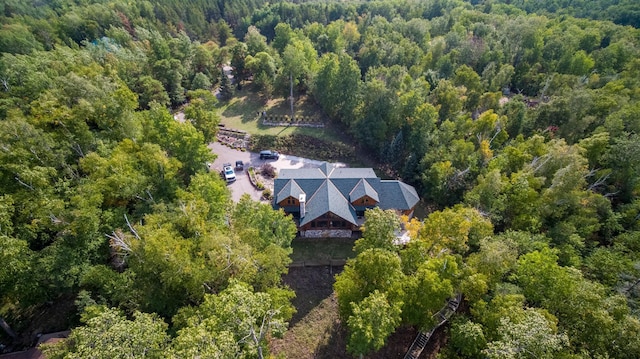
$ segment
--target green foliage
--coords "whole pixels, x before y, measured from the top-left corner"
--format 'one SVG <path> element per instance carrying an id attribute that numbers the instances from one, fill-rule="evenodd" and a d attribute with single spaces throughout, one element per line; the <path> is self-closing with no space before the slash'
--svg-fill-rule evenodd
<path id="1" fill-rule="evenodd" d="M 472 357 L 480 355 L 480 351 L 486 347 L 486 340 L 481 325 L 467 320 L 457 320 L 452 323 L 451 338 L 453 348 L 464 357 Z"/>
<path id="2" fill-rule="evenodd" d="M 400 259 L 393 253 L 381 249 L 373 248 L 360 253 L 356 258 L 348 261 L 343 272 L 336 276 L 336 281 L 334 286 L 338 299 L 340 314 L 341 318 L 349 318 L 353 313 L 352 303 L 359 303 L 371 293 L 376 290 L 386 294 L 389 301 L 395 301 L 399 300 L 402 293 L 402 285 L 405 277 L 400 268 Z"/>
<path id="3" fill-rule="evenodd" d="M 209 90 L 212 86 L 211 82 L 208 77 L 203 73 L 198 71 L 192 81 L 191 88 L 195 90 L 200 89 L 205 90 Z"/>
<path id="4" fill-rule="evenodd" d="M 492 234 L 493 229 L 491 223 L 480 215 L 476 210 L 458 206 L 453 209 L 448 209 L 430 214 L 419 231 L 417 237 L 412 239 L 401 254 L 403 261 L 404 272 L 414 272 L 426 258 L 437 257 L 442 253 L 452 252 L 462 254 L 467 252 L 470 244 L 476 246 L 481 239 Z"/>
<path id="5" fill-rule="evenodd" d="M 135 358 L 139 357 L 152 358 L 163 358 L 169 343 L 169 337 L 166 333 L 167 325 L 154 315 L 136 312 L 133 320 L 129 320 L 116 309 L 101 308 L 90 308 L 94 314 L 86 321 L 86 325 L 72 330 L 68 340 L 63 341 L 53 344 L 43 346 L 43 351 L 48 358 L 81 358 L 85 357 L 102 358 Z"/>
<path id="6" fill-rule="evenodd" d="M 197 307 L 185 307 L 174 319 L 179 328 L 177 336 L 173 342 L 173 357 L 180 358 L 187 356 L 220 357 L 227 357 L 231 356 L 244 358 L 257 357 L 262 357 L 262 352 L 266 350 L 267 338 L 271 335 L 281 336 L 286 328 L 286 323 L 283 318 L 280 303 L 267 293 L 255 292 L 248 284 L 233 281 L 224 291 L 217 295 L 206 295 L 202 304 Z"/>
<path id="7" fill-rule="evenodd" d="M 154 311 L 168 318 L 185 306 L 214 301 L 211 292 L 240 303 L 242 295 L 253 299 L 245 306 L 260 311 L 262 300 L 281 310 L 279 320 L 291 317 L 290 292 L 278 286 L 286 269 L 296 225 L 283 214 L 245 199 L 233 206 L 226 185 L 203 165 L 214 160 L 206 144 L 215 138 L 218 120 L 211 88 L 219 78 L 221 100 L 233 98 L 233 84 L 220 68 L 230 63 L 238 87 L 249 81 L 268 99 L 288 92 L 291 78 L 296 96 L 311 96 L 332 122 L 354 139 L 354 144 L 329 144 L 296 136 L 268 139 L 253 136 L 255 146 L 327 160 L 360 163 L 355 148 L 366 148 L 388 173 L 416 186 L 432 212 L 403 248 L 392 244 L 399 223 L 391 213 L 369 210 L 363 238 L 356 243 L 357 258 L 350 261 L 336 283 L 342 320 L 350 326 L 349 351 L 358 355 L 378 348 L 400 322 L 426 328 L 446 297 L 462 291 L 473 310 L 471 321 L 453 325 L 450 353 L 471 357 L 580 356 L 638 358 L 638 320 L 629 313 L 638 308 L 638 157 L 638 93 L 640 73 L 637 4 L 631 1 L 513 2 L 406 1 L 370 2 L 265 2 L 261 0 L 175 2 L 65 1 L 30 3 L 7 0 L 0 7 L 0 210 L 0 316 L 18 318 L 37 311 L 32 306 L 85 290 L 82 303 L 98 302 L 125 309 L 129 319 L 113 310 L 91 310 L 85 317 L 109 319 L 116 328 L 132 327 L 137 335 L 122 339 L 99 321 L 76 330 L 78 341 L 65 346 L 69 357 L 85 356 L 85 344 L 105 337 L 104 351 L 125 339 L 134 347 L 154 348 L 147 356 L 257 356 L 265 338 L 241 342 L 222 317 L 230 315 L 218 306 L 196 324 L 172 328 L 177 337 L 169 344 L 164 323 L 135 310 Z M 177 122 L 165 106 L 181 107 L 187 99 L 185 124 Z M 258 333 L 258 314 L 250 315 L 252 324 L 236 331 Z M 235 281 L 253 284 L 258 293 Z"/>
<path id="8" fill-rule="evenodd" d="M 438 317 L 433 317 L 443 306 L 447 299 L 455 295 L 453 278 L 437 269 L 443 268 L 434 262 L 439 262 L 439 260 L 433 259 L 422 264 L 406 281 L 405 288 L 406 295 L 404 299 L 403 315 L 404 321 L 411 324 L 422 330 L 427 330 L 437 323 Z M 447 267 L 446 271 L 457 274 L 457 267 L 453 258 L 446 258 L 443 262 Z"/>
<path id="9" fill-rule="evenodd" d="M 42 50 L 43 48 L 42 44 L 36 40 L 28 27 L 22 24 L 17 23 L 15 24 L 4 24 L 0 30 L 0 53 L 24 54 L 28 54 L 33 51 Z"/>
<path id="10" fill-rule="evenodd" d="M 555 324 L 536 310 L 529 309 L 524 311 L 525 315 L 519 322 L 515 323 L 508 318 L 502 318 L 498 329 L 501 334 L 501 340 L 488 343 L 486 348 L 482 353 L 489 358 L 555 358 L 562 349 L 568 345 L 568 339 L 566 335 L 556 333 Z"/>
<path id="11" fill-rule="evenodd" d="M 387 337 L 394 331 L 400 320 L 400 310 L 399 306 L 389 303 L 385 294 L 375 290 L 361 302 L 357 304 L 353 303 L 352 313 L 354 314 L 348 318 L 347 325 L 350 332 L 349 342 L 347 346 L 347 350 L 354 355 L 363 354 L 380 349 L 384 346 Z"/>
<path id="12" fill-rule="evenodd" d="M 271 245 L 275 245 L 284 249 L 290 248 L 291 242 L 296 232 L 296 228 L 291 218 L 281 211 L 273 211 L 268 204 L 258 203 L 251 201 L 246 195 L 235 207 L 232 218 L 232 225 L 234 230 L 258 249 L 263 249 Z M 244 233 L 248 235 L 241 235 Z"/>
<path id="13" fill-rule="evenodd" d="M 400 221 L 396 213 L 390 210 L 384 211 L 378 207 L 365 211 L 365 223 L 362 228 L 363 236 L 355 242 L 354 251 L 357 253 L 361 253 L 368 249 L 377 248 L 386 250 L 392 252 L 396 251 L 400 248 L 394 242 L 400 230 Z"/>
<path id="14" fill-rule="evenodd" d="M 178 159 L 182 164 L 180 172 L 184 181 L 197 172 L 204 169 L 203 164 L 211 161 L 213 156 L 205 144 L 204 135 L 195 128 L 190 122 L 180 123 L 174 119 L 166 109 L 158 107 L 153 107 L 152 109 L 141 114 L 141 121 L 144 125 L 144 137 L 149 141 L 159 144 L 169 155 Z M 209 122 L 200 123 L 204 128 L 209 129 Z M 207 120 L 212 119 L 206 116 Z"/>
<path id="15" fill-rule="evenodd" d="M 31 258 L 34 254 L 29 249 L 26 241 L 9 237 L 2 235 L 0 243 L 0 259 L 5 264 L 0 271 L 0 289 L 4 296 L 8 298 L 18 298 L 26 293 L 31 293 L 29 282 L 29 265 Z"/>
<path id="16" fill-rule="evenodd" d="M 233 88 L 231 84 L 231 82 L 228 76 L 227 75 L 223 73 L 220 78 L 220 96 L 222 100 L 226 101 L 230 100 L 233 96 Z"/>
<path id="17" fill-rule="evenodd" d="M 205 142 L 209 143 L 215 141 L 215 137 L 218 130 L 218 125 L 220 121 L 219 117 L 213 109 L 216 102 L 215 97 L 203 98 L 196 98 L 195 96 L 191 96 L 192 98 L 190 103 L 186 106 L 184 108 L 185 119 L 191 123 L 194 127 L 202 133 Z"/>

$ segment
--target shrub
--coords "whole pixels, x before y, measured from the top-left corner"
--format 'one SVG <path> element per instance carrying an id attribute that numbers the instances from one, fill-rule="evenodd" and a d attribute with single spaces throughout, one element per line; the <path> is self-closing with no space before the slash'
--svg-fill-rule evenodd
<path id="1" fill-rule="evenodd" d="M 263 198 L 270 200 L 272 197 L 272 192 L 269 188 L 265 188 L 262 193 Z"/>
<path id="2" fill-rule="evenodd" d="M 265 188 L 264 184 L 262 182 L 258 181 L 257 180 L 256 185 L 257 189 L 260 190 L 264 190 Z"/>
<path id="3" fill-rule="evenodd" d="M 276 171 L 275 167 L 268 163 L 265 163 L 261 168 L 261 174 L 265 177 L 270 178 L 274 178 L 276 175 Z"/>

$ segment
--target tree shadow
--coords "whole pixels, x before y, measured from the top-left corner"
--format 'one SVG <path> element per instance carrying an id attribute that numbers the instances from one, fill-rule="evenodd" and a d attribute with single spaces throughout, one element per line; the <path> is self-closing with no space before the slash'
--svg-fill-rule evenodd
<path id="1" fill-rule="evenodd" d="M 412 327 L 406 326 L 402 326 L 387 338 L 386 345 L 376 352 L 370 353 L 364 356 L 366 359 L 384 359 L 403 358 L 418 332 Z M 338 321 L 336 321 L 331 328 L 328 328 L 324 335 L 330 339 L 325 344 L 318 347 L 314 353 L 313 358 L 327 359 L 334 358 L 355 358 L 346 352 L 346 349 L 348 337 L 347 328 Z M 425 353 L 437 353 L 442 343 L 438 343 L 436 351 L 432 347 L 430 351 L 425 351 Z"/>
<path id="2" fill-rule="evenodd" d="M 259 93 L 246 89 L 236 92 L 236 94 L 222 113 L 223 116 L 228 117 L 240 117 L 241 121 L 244 123 L 258 120 L 260 112 L 263 111 L 267 104 L 266 99 L 262 97 Z"/>
<path id="3" fill-rule="evenodd" d="M 347 335 L 346 328 L 342 326 L 341 322 L 337 321 L 333 323 L 333 324 L 324 334 L 324 336 L 330 338 L 325 344 L 318 346 L 313 354 L 313 359 L 325 359 L 348 358 L 354 358 L 346 352 L 346 341 Z"/>
<path id="4" fill-rule="evenodd" d="M 342 267 L 319 266 L 317 267 L 295 267 L 289 268 L 289 273 L 283 277 L 283 281 L 296 293 L 296 297 L 291 301 L 297 310 L 290 322 L 290 327 L 292 327 L 307 315 L 311 310 L 319 305 L 324 300 L 333 294 L 333 290 L 334 276 L 342 270 Z"/>
<path id="5" fill-rule="evenodd" d="M 367 359 L 379 359 L 404 358 L 407 352 L 414 340 L 418 332 L 414 327 L 404 325 L 398 328 L 387 338 L 385 346 L 384 346 L 379 350 L 366 356 Z M 420 358 L 426 358 L 422 354 Z M 431 355 L 426 357 L 431 358 Z"/>

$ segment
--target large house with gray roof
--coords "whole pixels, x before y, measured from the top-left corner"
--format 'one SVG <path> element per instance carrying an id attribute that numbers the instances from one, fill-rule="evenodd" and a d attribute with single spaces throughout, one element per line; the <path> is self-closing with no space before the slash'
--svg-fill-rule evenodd
<path id="1" fill-rule="evenodd" d="M 419 198 L 414 187 L 397 180 L 381 180 L 371 168 L 354 168 L 336 167 L 324 162 L 319 168 L 282 169 L 275 180 L 273 205 L 275 209 L 282 209 L 295 218 L 301 237 L 348 237 L 359 230 L 364 221 L 364 213 L 366 209 L 378 207 L 384 210 L 393 209 L 399 214 L 412 215 Z"/>

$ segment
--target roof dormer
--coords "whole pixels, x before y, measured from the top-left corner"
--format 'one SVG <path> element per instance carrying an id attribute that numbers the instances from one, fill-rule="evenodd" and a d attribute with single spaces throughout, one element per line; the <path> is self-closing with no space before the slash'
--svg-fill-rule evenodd
<path id="1" fill-rule="evenodd" d="M 365 179 L 361 179 L 349 194 L 349 199 L 351 204 L 355 206 L 376 206 L 379 202 L 379 197 L 377 192 Z"/>

